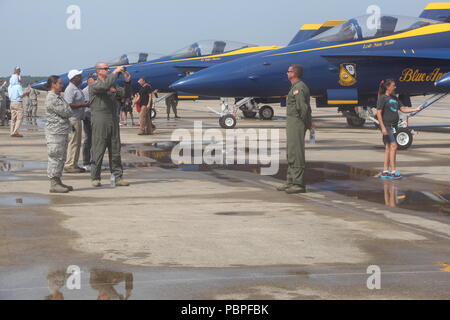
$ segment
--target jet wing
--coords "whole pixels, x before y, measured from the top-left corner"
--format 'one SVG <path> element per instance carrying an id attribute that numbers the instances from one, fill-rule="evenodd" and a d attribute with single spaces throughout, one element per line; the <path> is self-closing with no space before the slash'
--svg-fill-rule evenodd
<path id="1" fill-rule="evenodd" d="M 446 60 L 450 60 L 450 50 L 446 49 L 440 49 L 424 50 L 420 49 L 416 50 L 412 49 L 406 49 L 404 50 L 393 50 L 373 51 L 369 51 L 342 53 L 329 53 L 321 55 L 322 57 L 327 58 L 362 58 L 379 59 L 383 59 L 387 58 L 390 59 L 394 58 L 409 59 L 423 59 Z"/>

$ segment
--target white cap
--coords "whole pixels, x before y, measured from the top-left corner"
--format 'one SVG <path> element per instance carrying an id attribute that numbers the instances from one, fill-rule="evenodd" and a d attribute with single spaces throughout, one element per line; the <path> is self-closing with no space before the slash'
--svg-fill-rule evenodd
<path id="1" fill-rule="evenodd" d="M 71 80 L 76 76 L 81 75 L 83 71 L 82 70 L 78 70 L 74 69 L 75 70 L 70 70 L 68 74 L 69 81 L 70 80 Z"/>

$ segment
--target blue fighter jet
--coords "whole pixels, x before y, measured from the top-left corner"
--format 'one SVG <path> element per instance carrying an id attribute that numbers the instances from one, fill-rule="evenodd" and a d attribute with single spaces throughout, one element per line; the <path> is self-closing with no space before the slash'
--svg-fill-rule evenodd
<path id="1" fill-rule="evenodd" d="M 286 72 L 289 65 L 300 64 L 304 67 L 304 81 L 310 87 L 312 96 L 316 98 L 317 107 L 337 107 L 347 118 L 348 123 L 353 126 L 362 126 L 367 119 L 375 120 L 372 108 L 376 106 L 378 85 L 382 79 L 391 78 L 396 79 L 400 98 L 405 105 L 411 106 L 411 96 L 434 95 L 422 104 L 423 109 L 447 95 L 450 91 L 450 25 L 450 3 L 433 3 L 428 6 L 420 17 L 404 17 L 392 15 L 382 15 L 373 28 L 370 23 L 372 16 L 364 16 L 355 18 L 317 35 L 309 40 L 291 45 L 284 48 L 256 55 L 216 66 L 182 79 L 172 85 L 172 89 L 200 95 L 226 97 L 283 98 L 289 90 L 291 84 L 287 81 Z M 408 125 L 408 117 L 404 117 L 397 134 L 397 141 L 401 149 L 407 149 L 412 143 L 413 135 Z M 220 119 L 220 125 L 225 128 L 233 128 L 236 124 L 236 116 L 226 107 Z"/>
<path id="2" fill-rule="evenodd" d="M 165 100 L 167 106 L 171 107 L 178 104 L 178 99 L 195 100 L 202 98 L 196 95 L 188 94 L 171 89 L 170 85 L 182 78 L 198 71 L 226 62 L 268 51 L 282 48 L 279 46 L 260 46 L 244 43 L 229 41 L 215 40 L 197 41 L 196 42 L 172 54 L 154 59 L 149 59 L 151 56 L 147 53 L 124 54 L 117 59 L 109 63 L 113 68 L 119 66 L 125 66 L 132 77 L 132 86 L 135 93 L 140 89 L 137 82 L 139 78 L 143 77 L 151 84 L 152 88 L 166 94 L 159 98 L 158 101 Z M 325 31 L 343 22 L 340 20 L 335 20 L 315 25 L 310 24 L 302 26 L 290 43 L 291 44 L 303 41 L 315 35 Z M 83 77 L 84 81 L 83 86 L 85 86 L 87 76 L 95 72 L 95 68 L 91 67 L 83 70 Z M 45 81 L 33 85 L 33 87 L 40 90 L 45 90 Z M 67 73 L 61 75 L 64 85 L 68 85 L 68 80 Z M 152 118 L 156 117 L 156 110 L 152 109 Z M 257 114 L 250 110 L 248 116 L 253 116 Z M 118 80 L 119 85 L 124 80 Z"/>

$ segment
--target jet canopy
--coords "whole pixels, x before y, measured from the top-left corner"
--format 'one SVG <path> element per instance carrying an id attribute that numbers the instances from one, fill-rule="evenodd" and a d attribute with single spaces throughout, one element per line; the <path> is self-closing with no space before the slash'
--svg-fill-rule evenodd
<path id="1" fill-rule="evenodd" d="M 194 43 L 189 46 L 182 49 L 170 55 L 170 57 L 181 58 L 187 58 L 204 56 L 209 55 L 223 54 L 224 53 L 244 48 L 257 46 L 255 45 L 231 41 L 211 40 L 205 40 Z"/>
<path id="2" fill-rule="evenodd" d="M 387 15 L 382 15 L 378 20 L 372 15 L 366 15 L 352 19 L 342 24 L 324 32 L 311 39 L 312 40 L 316 40 L 330 42 L 334 42 L 357 41 L 375 38 L 388 36 L 420 28 L 429 25 L 441 23 L 442 22 L 422 18 Z"/>
<path id="3" fill-rule="evenodd" d="M 121 56 L 111 60 L 109 63 L 111 65 L 127 65 L 144 62 L 150 61 L 158 58 L 162 56 L 160 55 L 154 54 L 146 52 L 132 52 L 130 53 L 126 53 L 121 55 Z"/>

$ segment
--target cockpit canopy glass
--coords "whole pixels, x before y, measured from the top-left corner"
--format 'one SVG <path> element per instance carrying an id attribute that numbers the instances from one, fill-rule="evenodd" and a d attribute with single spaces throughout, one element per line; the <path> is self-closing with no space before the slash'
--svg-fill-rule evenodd
<path id="1" fill-rule="evenodd" d="M 366 15 L 352 19 L 342 24 L 324 32 L 310 39 L 329 42 L 334 42 L 357 41 L 375 38 L 388 36 L 412 30 L 426 26 L 441 23 L 438 21 L 420 18 L 388 15 L 383 15 L 377 19 L 372 15 Z"/>
<path id="2" fill-rule="evenodd" d="M 253 47 L 257 45 L 255 45 L 237 42 L 230 41 L 212 40 L 205 40 L 194 43 L 189 46 L 178 51 L 170 55 L 170 57 L 183 58 L 187 58 L 204 56 L 211 55 L 221 54 L 232 51 L 249 47 Z"/>
<path id="3" fill-rule="evenodd" d="M 145 52 L 132 52 L 130 53 L 126 53 L 121 55 L 121 56 L 116 58 L 109 61 L 108 64 L 113 65 L 128 65 L 138 63 L 145 62 L 160 58 L 162 56 L 161 55 Z"/>

